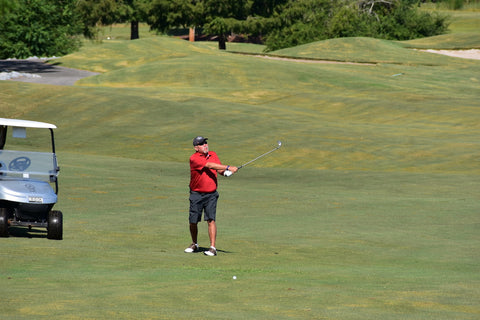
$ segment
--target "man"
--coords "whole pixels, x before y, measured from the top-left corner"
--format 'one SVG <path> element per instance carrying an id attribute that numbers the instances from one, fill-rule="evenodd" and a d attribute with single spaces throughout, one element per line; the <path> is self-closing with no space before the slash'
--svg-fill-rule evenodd
<path id="1" fill-rule="evenodd" d="M 219 196 L 217 190 L 217 173 L 228 176 L 235 172 L 239 169 L 234 166 L 223 165 L 215 152 L 209 150 L 207 138 L 200 136 L 193 139 L 193 145 L 196 151 L 190 158 L 190 171 L 191 175 L 190 186 L 190 196 L 189 225 L 192 243 L 189 247 L 185 249 L 185 253 L 191 253 L 200 250 L 197 242 L 198 228 L 197 224 L 201 221 L 202 212 L 204 212 L 204 219 L 208 224 L 208 232 L 210 240 L 210 249 L 203 253 L 208 256 L 217 256 L 217 251 L 215 246 L 217 230 L 216 223 L 216 211 L 217 201 Z"/>

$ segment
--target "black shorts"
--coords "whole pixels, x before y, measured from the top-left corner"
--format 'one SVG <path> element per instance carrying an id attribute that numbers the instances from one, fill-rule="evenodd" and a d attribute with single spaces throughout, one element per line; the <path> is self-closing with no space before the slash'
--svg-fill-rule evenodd
<path id="1" fill-rule="evenodd" d="M 190 195 L 189 200 L 190 200 L 189 221 L 191 223 L 196 223 L 201 222 L 202 212 L 204 212 L 204 221 L 212 220 L 216 220 L 216 212 L 217 202 L 219 195 L 217 191 L 209 193 L 203 193 L 192 191 L 190 191 Z"/>

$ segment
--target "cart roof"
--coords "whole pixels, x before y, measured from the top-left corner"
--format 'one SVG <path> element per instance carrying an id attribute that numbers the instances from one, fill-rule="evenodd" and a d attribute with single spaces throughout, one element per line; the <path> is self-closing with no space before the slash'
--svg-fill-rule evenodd
<path id="1" fill-rule="evenodd" d="M 53 129 L 57 128 L 55 125 L 43 122 L 33 121 L 28 120 L 12 119 L 0 118 L 0 125 L 6 126 L 19 127 L 40 128 L 46 128 Z"/>

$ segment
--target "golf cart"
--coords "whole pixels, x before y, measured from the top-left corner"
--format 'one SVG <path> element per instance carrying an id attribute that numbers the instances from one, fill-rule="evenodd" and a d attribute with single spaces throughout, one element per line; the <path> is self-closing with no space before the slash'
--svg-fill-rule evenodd
<path id="1" fill-rule="evenodd" d="M 56 159 L 53 129 L 57 127 L 52 124 L 34 121 L 0 118 L 0 237 L 9 237 L 9 226 L 31 227 L 47 227 L 47 238 L 61 240 L 63 236 L 63 216 L 61 211 L 51 210 L 57 201 L 58 185 L 57 177 L 59 170 Z M 32 146 L 38 145 L 40 140 L 51 145 L 51 152 L 39 152 L 30 150 L 38 150 Z M 33 136 L 27 140 L 27 129 Z M 45 129 L 49 129 L 50 136 L 44 134 Z M 8 150 L 6 150 L 7 134 L 9 135 L 8 144 Z M 10 150 L 12 144 L 16 150 Z"/>

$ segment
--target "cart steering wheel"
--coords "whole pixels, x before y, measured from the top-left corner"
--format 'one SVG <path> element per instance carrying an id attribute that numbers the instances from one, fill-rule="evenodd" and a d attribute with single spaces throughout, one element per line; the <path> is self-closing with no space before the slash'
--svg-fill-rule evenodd
<path id="1" fill-rule="evenodd" d="M 12 171 L 23 171 L 27 169 L 31 164 L 31 160 L 27 157 L 21 156 L 23 157 L 18 157 L 12 160 L 9 164 L 9 170 Z"/>

